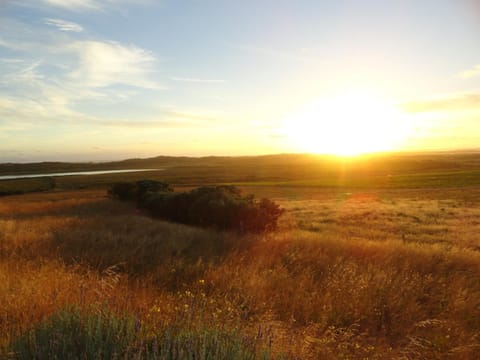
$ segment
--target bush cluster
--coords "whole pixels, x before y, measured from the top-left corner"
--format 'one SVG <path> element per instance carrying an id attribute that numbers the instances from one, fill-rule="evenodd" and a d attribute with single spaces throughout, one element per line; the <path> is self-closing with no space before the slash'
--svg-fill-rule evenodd
<path id="1" fill-rule="evenodd" d="M 153 216 L 176 222 L 203 227 L 237 231 L 243 233 L 259 233 L 274 230 L 277 225 L 277 221 L 284 210 L 280 208 L 278 204 L 268 199 L 255 199 L 253 195 L 244 196 L 239 189 L 233 186 L 205 186 L 186 192 L 175 192 L 167 183 L 145 180 L 135 183 L 121 183 L 113 184 L 108 191 L 111 196 L 126 201 L 135 201 Z"/>
<path id="2" fill-rule="evenodd" d="M 108 196 L 124 201 L 136 201 L 140 203 L 144 202 L 144 197 L 149 193 L 159 193 L 172 192 L 173 190 L 168 183 L 152 180 L 142 180 L 135 182 L 120 182 L 112 184 L 108 190 Z"/>

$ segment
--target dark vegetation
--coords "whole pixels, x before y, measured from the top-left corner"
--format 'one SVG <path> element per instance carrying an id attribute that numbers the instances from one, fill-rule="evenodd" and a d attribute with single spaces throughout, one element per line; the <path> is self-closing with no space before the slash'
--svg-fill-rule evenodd
<path id="1" fill-rule="evenodd" d="M 146 198 L 147 194 L 158 193 L 173 192 L 173 188 L 167 183 L 159 181 L 151 180 L 141 180 L 136 182 L 121 182 L 112 184 L 107 191 L 109 196 L 124 201 L 135 201 L 140 205 L 145 203 Z"/>
<path id="2" fill-rule="evenodd" d="M 14 195 L 18 195 L 33 192 L 37 192 L 53 190 L 56 186 L 56 180 L 52 177 L 43 177 L 39 178 L 29 178 L 9 180 L 4 180 L 0 181 L 0 196 Z"/>
<path id="3" fill-rule="evenodd" d="M 277 204 L 266 198 L 256 200 L 253 195 L 243 196 L 238 188 L 231 186 L 206 186 L 197 188 L 187 192 L 174 192 L 168 183 L 151 180 L 142 180 L 134 183 L 116 183 L 111 186 L 108 191 L 109 196 L 124 201 L 135 201 L 139 207 L 146 209 L 152 216 L 180 223 L 209 228 L 215 228 L 221 230 L 231 230 L 243 233 L 259 233 L 276 229 L 278 219 L 284 211 Z"/>

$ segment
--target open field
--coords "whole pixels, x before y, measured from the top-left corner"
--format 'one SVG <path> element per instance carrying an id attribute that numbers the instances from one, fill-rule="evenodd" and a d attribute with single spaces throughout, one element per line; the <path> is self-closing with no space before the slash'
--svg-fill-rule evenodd
<path id="1" fill-rule="evenodd" d="M 0 360 L 480 360 L 480 0 L 448 1 L 339 1 L 7 0 L 0 0 Z"/>
<path id="2" fill-rule="evenodd" d="M 78 171 L 132 169 L 163 169 L 158 171 L 118 174 L 107 174 L 88 176 L 68 176 L 55 178 L 56 189 L 103 188 L 114 181 L 132 181 L 148 178 L 166 181 L 174 185 L 191 186 L 226 183 L 238 185 L 314 187 L 389 188 L 449 187 L 472 186 L 480 185 L 480 153 L 449 153 L 415 154 L 397 154 L 369 155 L 351 159 L 326 156 L 292 154 L 249 157 L 207 157 L 203 158 L 159 157 L 148 159 L 136 159 L 106 163 L 46 163 L 24 164 L 0 164 L 0 175 L 30 174 Z M 15 190 L 14 181 L 0 181 L 0 191 Z M 45 182 L 45 178 L 28 180 L 32 188 L 43 186 L 34 182 Z"/>
<path id="3" fill-rule="evenodd" d="M 275 232 L 261 235 L 240 235 L 201 229 L 151 219 L 133 205 L 110 200 L 97 177 L 82 179 L 91 189 L 66 191 L 67 177 L 60 190 L 4 197 L 0 201 L 0 345 L 3 354 L 23 354 L 29 331 L 36 329 L 53 314 L 65 311 L 97 324 L 99 313 L 106 325 L 124 319 L 127 329 L 130 321 L 136 332 L 123 338 L 145 348 L 142 356 L 154 358 L 155 349 L 176 348 L 187 344 L 192 352 L 208 349 L 227 349 L 231 358 L 263 357 L 305 359 L 478 359 L 480 351 L 480 186 L 475 186 L 476 178 L 458 179 L 433 175 L 450 173 L 451 168 L 424 170 L 434 182 L 420 187 L 404 173 L 406 186 L 319 186 L 304 183 L 277 185 L 286 179 L 272 177 L 262 182 L 229 181 L 242 184 L 243 191 L 271 198 L 286 209 Z M 64 336 L 71 336 L 72 326 L 60 321 Z M 196 180 L 194 171 L 190 185 L 203 182 L 202 172 Z M 476 168 L 462 165 L 464 171 L 474 175 Z M 78 177 L 74 183 L 81 186 L 82 178 Z M 412 178 L 424 176 L 412 172 Z M 47 332 L 45 343 L 51 340 Z M 183 343 L 175 345 L 173 338 Z"/>

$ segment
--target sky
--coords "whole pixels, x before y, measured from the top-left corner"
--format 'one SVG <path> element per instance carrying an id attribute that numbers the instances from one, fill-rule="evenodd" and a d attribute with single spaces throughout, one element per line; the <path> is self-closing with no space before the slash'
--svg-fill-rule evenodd
<path id="1" fill-rule="evenodd" d="M 163 155 L 247 155 L 304 152 L 350 154 L 381 150 L 417 151 L 422 150 L 480 149 L 480 0 L 405 0 L 399 1 L 359 0 L 241 0 L 0 0 L 0 162 L 55 161 L 97 161 Z"/>

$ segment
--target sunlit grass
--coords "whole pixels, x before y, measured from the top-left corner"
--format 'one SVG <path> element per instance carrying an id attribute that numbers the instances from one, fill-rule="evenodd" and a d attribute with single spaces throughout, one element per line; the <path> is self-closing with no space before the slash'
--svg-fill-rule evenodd
<path id="1" fill-rule="evenodd" d="M 325 190 L 286 191 L 258 188 L 262 196 L 269 192 L 287 210 L 276 233 L 248 237 L 199 229 L 150 219 L 133 207 L 106 199 L 104 191 L 36 194 L 5 198 L 0 205 L 0 331 L 4 353 L 18 351 L 18 340 L 58 313 L 75 305 L 82 314 L 105 312 L 118 319 L 134 319 L 145 330 L 144 339 L 161 338 L 168 327 L 178 329 L 178 334 L 232 334 L 239 345 L 260 356 L 270 349 L 274 356 L 335 359 L 340 358 L 444 358 L 473 359 L 479 356 L 480 310 L 480 256 L 478 239 L 480 189 L 470 189 L 469 194 L 455 190 L 434 191 L 340 192 Z"/>

